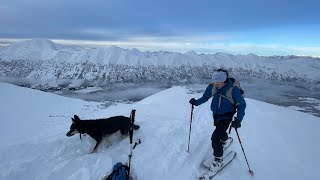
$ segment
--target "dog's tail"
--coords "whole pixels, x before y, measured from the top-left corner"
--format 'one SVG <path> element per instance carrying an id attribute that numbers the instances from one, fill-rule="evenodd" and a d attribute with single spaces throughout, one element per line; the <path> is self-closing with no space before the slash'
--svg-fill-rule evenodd
<path id="1" fill-rule="evenodd" d="M 138 130 L 140 127 L 141 126 L 137 125 L 133 124 L 132 126 L 134 130 Z"/>

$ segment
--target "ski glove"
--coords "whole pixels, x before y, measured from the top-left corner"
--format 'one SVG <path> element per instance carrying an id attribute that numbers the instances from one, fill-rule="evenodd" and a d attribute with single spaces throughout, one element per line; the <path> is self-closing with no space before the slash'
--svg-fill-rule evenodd
<path id="1" fill-rule="evenodd" d="M 239 120 L 235 117 L 233 123 L 232 121 L 231 127 L 235 128 L 236 129 L 241 127 L 241 121 Z"/>
<path id="2" fill-rule="evenodd" d="M 196 103 L 197 103 L 196 99 L 193 98 L 189 100 L 189 103 L 193 105 L 197 106 Z"/>

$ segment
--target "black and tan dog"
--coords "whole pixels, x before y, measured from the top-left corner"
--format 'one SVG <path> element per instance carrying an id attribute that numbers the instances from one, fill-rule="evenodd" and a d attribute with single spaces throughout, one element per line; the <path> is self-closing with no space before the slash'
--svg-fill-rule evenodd
<path id="1" fill-rule="evenodd" d="M 96 144 L 92 152 L 92 153 L 97 151 L 96 150 L 99 145 L 100 144 L 103 137 L 115 133 L 120 130 L 121 134 L 124 135 L 128 135 L 129 129 L 131 125 L 135 131 L 141 127 L 130 123 L 130 119 L 129 117 L 121 116 L 116 116 L 105 119 L 87 120 L 82 120 L 76 115 L 73 116 L 75 117 L 70 119 L 72 119 L 72 123 L 70 127 L 70 131 L 65 135 L 69 137 L 74 135 L 75 134 L 80 133 L 80 138 L 82 133 L 83 134 L 87 134 L 91 137 L 96 140 Z"/>

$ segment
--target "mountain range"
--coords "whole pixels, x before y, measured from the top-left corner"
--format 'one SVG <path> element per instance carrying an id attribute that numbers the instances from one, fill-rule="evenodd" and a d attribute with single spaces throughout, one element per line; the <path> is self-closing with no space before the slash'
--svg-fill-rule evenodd
<path id="1" fill-rule="evenodd" d="M 227 69 L 234 75 L 245 75 L 268 79 L 275 79 L 285 81 L 301 81 L 318 84 L 320 83 L 320 59 L 312 57 L 290 56 L 272 56 L 268 57 L 251 54 L 245 55 L 234 55 L 225 53 L 207 54 L 198 54 L 193 51 L 183 53 L 162 51 L 154 52 L 147 51 L 143 52 L 137 49 L 125 49 L 114 46 L 95 48 L 86 48 L 79 46 L 62 45 L 46 39 L 33 39 L 5 46 L 0 49 L 0 76 L 5 77 L 21 77 L 35 79 L 75 79 L 96 80 L 106 82 L 132 82 L 155 81 L 190 82 L 196 81 L 200 79 L 209 79 L 213 71 L 218 68 L 223 68 Z"/>

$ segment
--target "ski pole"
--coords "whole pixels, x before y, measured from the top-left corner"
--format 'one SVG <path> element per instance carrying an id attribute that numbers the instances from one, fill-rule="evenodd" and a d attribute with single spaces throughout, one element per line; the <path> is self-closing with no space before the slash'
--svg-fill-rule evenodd
<path id="1" fill-rule="evenodd" d="M 130 125 L 129 130 L 130 146 L 131 147 L 130 150 L 129 161 L 129 165 L 128 176 L 130 176 L 131 167 L 131 163 L 132 153 L 133 147 L 132 145 L 133 141 L 132 143 L 133 137 L 133 128 L 135 117 L 135 111 L 137 110 L 133 109 L 131 112 L 130 117 Z"/>
<path id="2" fill-rule="evenodd" d="M 249 171 L 249 175 L 252 175 L 250 176 L 254 175 L 254 173 L 251 169 L 248 162 L 246 155 L 244 151 L 244 149 L 242 145 L 242 142 L 241 142 L 239 134 L 237 128 L 235 128 L 236 133 L 240 144 L 245 158 L 247 165 L 249 169 L 248 173 Z M 231 129 L 230 127 L 229 131 L 229 133 Z"/>
<path id="3" fill-rule="evenodd" d="M 192 124 L 192 120 L 193 114 L 194 105 L 192 105 L 191 110 L 190 122 L 189 135 L 188 148 L 187 152 L 189 153 L 190 137 Z"/>

